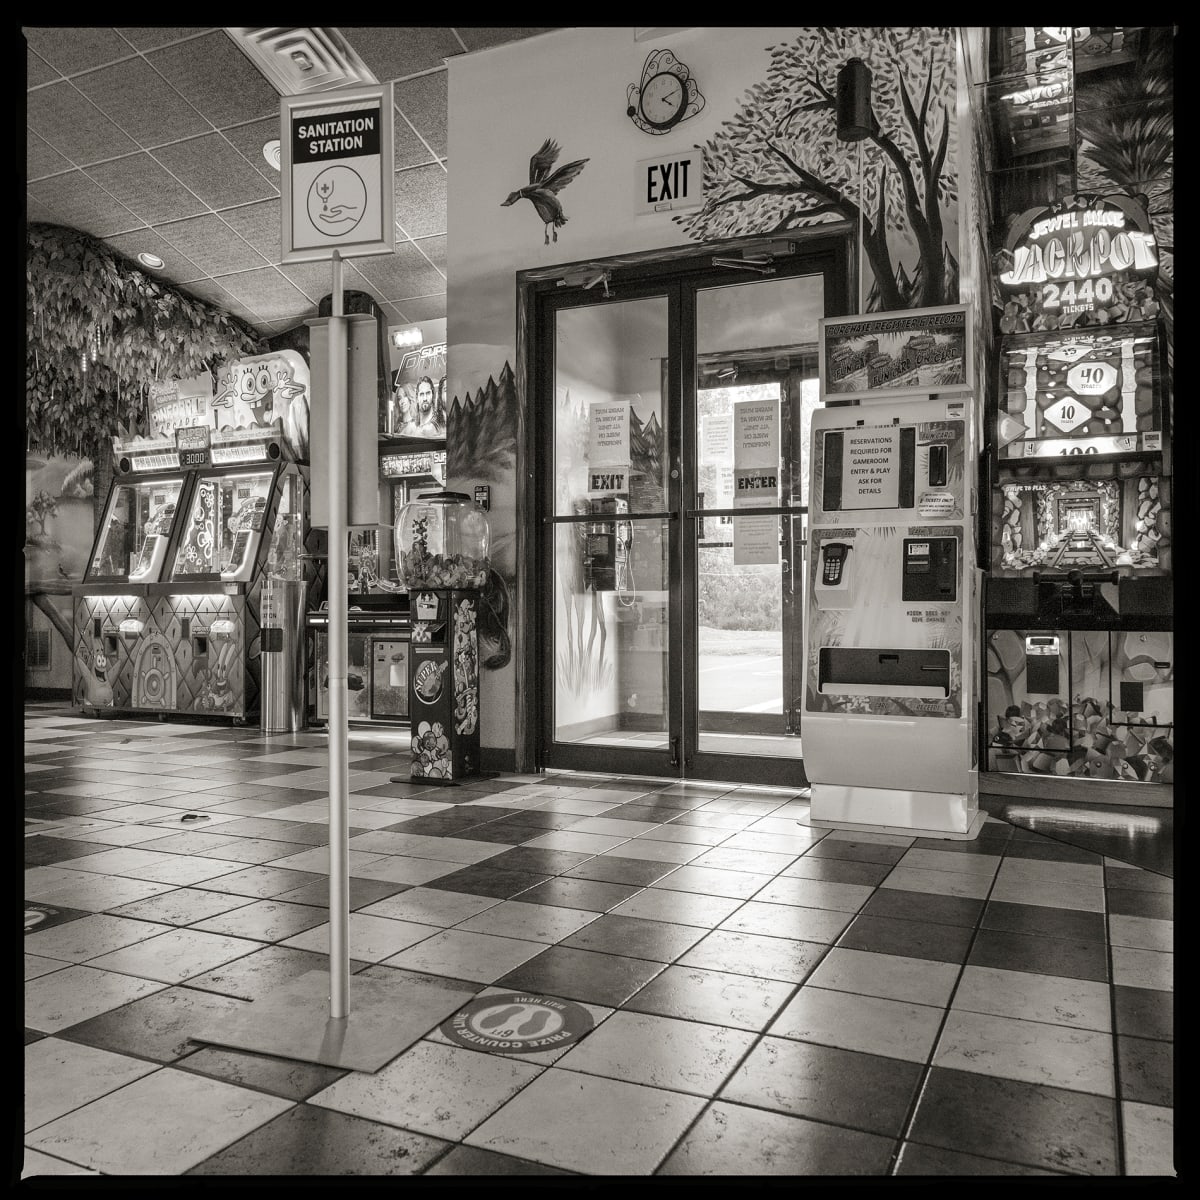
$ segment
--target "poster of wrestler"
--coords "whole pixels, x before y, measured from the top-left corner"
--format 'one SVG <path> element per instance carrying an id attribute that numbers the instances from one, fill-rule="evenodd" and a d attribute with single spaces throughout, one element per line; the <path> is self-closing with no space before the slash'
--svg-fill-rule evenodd
<path id="1" fill-rule="evenodd" d="M 406 352 L 399 367 L 393 372 L 386 431 L 390 436 L 400 438 L 444 439 L 446 435 L 446 347 L 445 342 L 426 346 Z"/>

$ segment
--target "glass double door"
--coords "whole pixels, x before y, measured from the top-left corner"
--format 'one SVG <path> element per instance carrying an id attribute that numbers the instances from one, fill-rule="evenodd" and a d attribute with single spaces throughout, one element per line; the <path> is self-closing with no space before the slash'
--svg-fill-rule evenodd
<path id="1" fill-rule="evenodd" d="M 541 486 L 540 615 L 541 762 L 545 767 L 767 783 L 804 783 L 800 736 L 803 588 L 810 419 L 818 401 L 817 322 L 829 309 L 832 262 L 814 256 L 778 266 L 763 276 L 733 270 L 683 273 L 666 282 L 622 283 L 605 299 L 597 289 L 552 295 L 539 309 L 539 474 Z"/>

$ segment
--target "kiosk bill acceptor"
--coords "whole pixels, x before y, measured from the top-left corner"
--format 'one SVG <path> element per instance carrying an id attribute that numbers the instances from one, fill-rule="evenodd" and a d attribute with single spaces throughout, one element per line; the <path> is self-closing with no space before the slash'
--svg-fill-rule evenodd
<path id="1" fill-rule="evenodd" d="M 978 811 L 978 758 L 976 744 L 977 572 L 974 549 L 974 430 L 969 396 L 931 397 L 926 393 L 820 409 L 813 416 L 803 741 L 805 770 L 811 783 L 811 824 L 964 839 L 975 838 L 987 814 Z"/>

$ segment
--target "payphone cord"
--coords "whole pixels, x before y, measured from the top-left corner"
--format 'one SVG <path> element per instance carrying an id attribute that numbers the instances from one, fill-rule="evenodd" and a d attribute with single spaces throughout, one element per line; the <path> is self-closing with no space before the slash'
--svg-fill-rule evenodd
<path id="1" fill-rule="evenodd" d="M 633 608 L 637 600 L 634 595 L 635 583 L 631 564 L 632 556 L 633 527 L 632 522 L 617 522 L 616 527 L 616 538 L 618 546 L 615 567 L 615 586 L 617 603 L 624 608 Z"/>

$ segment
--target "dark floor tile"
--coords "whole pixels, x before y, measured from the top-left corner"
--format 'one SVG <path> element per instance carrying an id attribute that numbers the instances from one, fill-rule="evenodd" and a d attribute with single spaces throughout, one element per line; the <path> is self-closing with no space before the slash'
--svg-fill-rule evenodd
<path id="1" fill-rule="evenodd" d="M 485 811 L 495 813 L 495 819 L 510 815 L 513 810 L 494 809 L 490 810 L 457 808 L 408 819 L 387 827 L 391 831 L 425 835 L 452 835 L 469 828 L 483 828 L 492 823 L 492 819 L 485 815 Z"/>
<path id="2" fill-rule="evenodd" d="M 891 865 L 826 857 L 814 857 L 810 854 L 806 854 L 787 867 L 785 875 L 842 883 L 849 883 L 876 886 L 891 872 Z"/>
<path id="3" fill-rule="evenodd" d="M 859 915 L 836 942 L 840 947 L 961 964 L 965 960 L 973 931 L 964 927 L 920 921 Z"/>
<path id="4" fill-rule="evenodd" d="M 1025 934 L 984 928 L 979 930 L 968 960 L 967 965 L 1104 982 L 1109 978 L 1106 943 L 1056 937 L 1032 936 Z"/>
<path id="5" fill-rule="evenodd" d="M 979 854 L 993 856 L 998 856 L 1004 852 L 998 843 L 1007 842 L 1008 835 L 984 837 L 981 830 L 981 835 L 972 840 L 953 840 L 929 837 L 915 838 L 912 849 L 931 849 L 952 852 L 958 854 Z"/>
<path id="6" fill-rule="evenodd" d="M 369 758 L 357 759 L 351 764 L 351 768 L 356 771 L 363 770 L 375 772 L 407 773 L 410 763 L 410 759 L 407 755 L 392 753 L 381 753 Z"/>
<path id="7" fill-rule="evenodd" d="M 756 1046 L 720 1092 L 720 1099 L 756 1106 L 891 1137 L 900 1135 L 924 1069 L 919 1064 L 853 1051 L 767 1036 Z"/>
<path id="8" fill-rule="evenodd" d="M 656 1172 L 654 1176 L 887 1176 L 895 1139 L 756 1108 L 719 1101 L 709 1106 Z"/>
<path id="9" fill-rule="evenodd" d="M 522 809 L 510 815 L 501 817 L 495 824 L 502 826 L 512 826 L 522 828 L 533 827 L 544 833 L 549 830 L 569 829 L 587 818 L 579 814 L 531 809 Z"/>
<path id="10" fill-rule="evenodd" d="M 24 839 L 24 866 L 29 867 L 47 865 L 79 858 L 113 848 L 108 845 L 81 840 L 33 835 Z"/>
<path id="11" fill-rule="evenodd" d="M 426 783 L 414 783 L 404 779 L 398 782 L 389 782 L 365 788 L 356 789 L 355 795 L 388 798 L 398 798 L 411 797 L 430 790 Z"/>
<path id="12" fill-rule="evenodd" d="M 1158 874 L 1152 871 L 1110 866 L 1105 867 L 1105 883 L 1110 888 L 1116 888 L 1174 894 L 1174 881 L 1171 877 Z"/>
<path id="13" fill-rule="evenodd" d="M 276 898 L 312 883 L 323 883 L 328 891 L 328 876 L 321 873 L 262 865 L 255 865 L 208 880 L 202 880 L 203 890 L 216 891 L 228 894 L 249 896 L 253 898 Z"/>
<path id="14" fill-rule="evenodd" d="M 348 882 L 349 908 L 354 911 L 393 895 L 408 890 L 411 885 L 401 884 L 383 880 L 368 879 L 351 876 Z M 288 903 L 313 905 L 327 910 L 329 905 L 329 881 L 327 876 L 321 876 L 317 880 L 293 890 L 270 897 L 270 899 Z"/>
<path id="15" fill-rule="evenodd" d="M 234 1175 L 305 1176 L 391 1176 L 420 1174 L 446 1147 L 448 1142 L 334 1110 L 299 1104 L 184 1174 L 188 1176 Z"/>
<path id="16" fill-rule="evenodd" d="M 600 912 L 607 912 L 642 890 L 640 885 L 620 884 L 581 878 L 568 878 L 560 876 L 546 881 L 522 893 L 520 897 L 522 902 L 535 903 Z"/>
<path id="17" fill-rule="evenodd" d="M 491 864 L 502 869 L 529 872 L 545 877 L 565 873 L 581 864 L 592 860 L 595 856 L 583 852 L 556 850 L 540 847 L 517 846 L 510 850 L 504 851 L 487 860 Z"/>
<path id="18" fill-rule="evenodd" d="M 348 1073 L 343 1069 L 220 1046 L 206 1044 L 175 1064 L 180 1069 L 296 1101 L 304 1100 Z"/>
<path id="19" fill-rule="evenodd" d="M 1028 905 L 994 900 L 987 903 L 981 922 L 983 928 L 1025 934 L 1105 943 L 1106 939 L 1105 919 L 1102 913 L 1054 908 L 1042 905 Z"/>
<path id="20" fill-rule="evenodd" d="M 1110 913 L 1162 920 L 1174 920 L 1173 895 L 1165 893 L 1108 887 L 1106 891 L 1106 901 Z"/>
<path id="21" fill-rule="evenodd" d="M 23 905 L 24 911 L 24 933 L 39 932 L 92 914 L 88 911 L 41 903 L 35 900 L 26 900 Z"/>
<path id="22" fill-rule="evenodd" d="M 1173 1107 L 1173 1081 L 1174 1047 L 1171 1043 L 1138 1037 L 1117 1036 L 1119 1095 L 1122 1100 L 1166 1107 Z"/>
<path id="23" fill-rule="evenodd" d="M 1000 1176 L 1023 1175 L 1055 1175 L 1059 1172 L 1023 1164 L 985 1158 L 944 1148 L 927 1146 L 907 1141 L 903 1147 L 894 1174 L 898 1176 Z"/>
<path id="24" fill-rule="evenodd" d="M 1061 1171 L 1107 1176 L 1116 1175 L 1118 1160 L 1114 1101 L 1110 1098 L 980 1074 L 933 1067 L 928 1074 L 908 1135 L 915 1141 L 975 1155 Z"/>
<path id="25" fill-rule="evenodd" d="M 48 1035 L 26 1028 L 23 1032 L 24 1039 L 23 1044 L 28 1045 L 41 1039 Z"/>
<path id="26" fill-rule="evenodd" d="M 512 898 L 545 881 L 547 875 L 524 871 L 510 870 L 493 866 L 485 861 L 430 881 L 425 886 L 442 890 L 456 891 L 505 899 Z"/>
<path id="27" fill-rule="evenodd" d="M 665 963 L 557 946 L 552 946 L 494 982 L 494 987 L 531 992 L 616 1008 L 620 1006 L 663 969 Z"/>
<path id="28" fill-rule="evenodd" d="M 570 1175 L 575 1173 L 475 1147 L 460 1145 L 455 1147 L 447 1154 L 424 1172 L 425 1176 L 464 1175 L 499 1176 L 546 1175 Z"/>
<path id="29" fill-rule="evenodd" d="M 1097 864 L 1102 862 L 1102 856 L 1096 852 L 1071 845 L 1064 842 L 1031 842 L 1014 838 L 1006 846 L 1005 853 L 1011 858 L 1066 862 L 1086 864 Z"/>
<path id="30" fill-rule="evenodd" d="M 673 862 L 624 858 L 613 855 L 604 854 L 592 857 L 562 873 L 565 877 L 596 880 L 645 887 L 675 870 L 680 864 Z"/>
<path id="31" fill-rule="evenodd" d="M 265 818 L 241 817 L 220 824 L 221 833 L 236 836 L 319 845 L 328 843 L 328 827 L 327 823 L 289 822 Z M 323 840 L 313 840 L 316 831 L 323 831 Z"/>
<path id="32" fill-rule="evenodd" d="M 458 836 L 489 843 L 516 846 L 544 835 L 546 830 L 540 827 L 515 825 L 505 822 L 498 822 L 494 824 L 478 824 L 465 831 L 453 835 L 449 835 L 444 831 L 438 831 L 435 836 Z M 387 831 L 406 833 L 414 831 L 409 827 L 400 825 L 386 826 Z"/>
<path id="33" fill-rule="evenodd" d="M 245 1009 L 247 1001 L 185 987 L 171 987 L 77 1024 L 54 1035 L 65 1039 L 151 1061 L 172 1063 L 204 1045 L 191 1039 L 197 1031 Z"/>
<path id="34" fill-rule="evenodd" d="M 902 847 L 824 837 L 806 852 L 805 858 L 830 858 L 890 865 L 894 865 L 908 851 Z"/>
<path id="35" fill-rule="evenodd" d="M 319 953 L 271 944 L 210 971 L 196 975 L 186 981 L 186 987 L 247 1000 L 257 1000 L 265 998 L 282 986 L 311 971 L 329 971 L 329 957 L 327 953 Z M 350 959 L 350 971 L 360 969 L 366 964 Z"/>
<path id="36" fill-rule="evenodd" d="M 1114 987 L 1116 1027 L 1117 1034 L 1170 1042 L 1174 1040 L 1174 993 L 1161 990 L 1118 985 Z"/>
<path id="37" fill-rule="evenodd" d="M 608 914 L 600 917 L 560 942 L 562 946 L 661 962 L 672 962 L 706 935 L 704 930 L 696 927 Z"/>
<path id="38" fill-rule="evenodd" d="M 971 898 L 912 891 L 891 887 L 878 889 L 859 912 L 865 916 L 909 920 L 973 928 L 978 921 L 984 907 L 984 901 Z"/>

